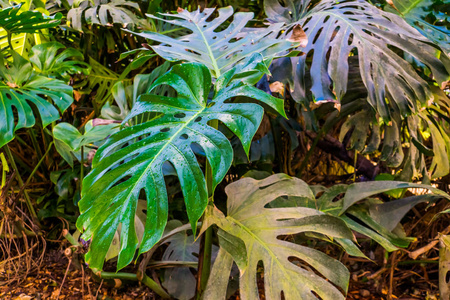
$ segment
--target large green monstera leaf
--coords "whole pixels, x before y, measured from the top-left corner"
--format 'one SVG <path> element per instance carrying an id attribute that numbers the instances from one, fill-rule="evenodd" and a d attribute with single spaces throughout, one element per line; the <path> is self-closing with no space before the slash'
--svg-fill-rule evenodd
<path id="1" fill-rule="evenodd" d="M 439 1 L 433 0 L 423 0 L 419 1 L 409 0 L 393 0 L 394 9 L 390 6 L 386 6 L 390 12 L 401 14 L 408 23 L 419 31 L 429 39 L 443 48 L 447 54 L 450 53 L 450 31 L 443 25 L 441 26 L 432 24 L 428 22 L 427 17 L 431 14 L 436 18 L 436 22 L 446 22 L 449 17 L 447 7 L 447 14 L 434 8 L 433 5 L 439 3 Z"/>
<path id="2" fill-rule="evenodd" d="M 13 139 L 15 131 L 21 128 L 26 128 L 34 126 L 35 119 L 31 105 L 32 104 L 36 107 L 44 127 L 60 118 L 60 114 L 69 107 L 73 100 L 72 95 L 72 87 L 66 84 L 62 81 L 38 75 L 34 72 L 31 64 L 23 59 L 17 54 L 13 53 L 14 63 L 7 68 L 3 59 L 0 59 L 0 121 L 0 148 Z"/>
<path id="3" fill-rule="evenodd" d="M 223 72 L 228 70 L 244 58 L 248 57 L 255 53 L 259 53 L 266 59 L 271 59 L 298 44 L 290 41 L 276 38 L 283 24 L 275 24 L 260 30 L 253 30 L 244 26 L 254 17 L 253 13 L 237 12 L 233 16 L 233 7 L 225 7 L 217 10 L 219 17 L 209 21 L 215 9 L 211 8 L 190 12 L 179 8 L 178 14 L 160 14 L 171 19 L 164 19 L 148 14 L 149 17 L 155 19 L 188 29 L 193 32 L 176 39 L 154 32 L 133 33 L 162 44 L 151 46 L 154 51 L 166 60 L 175 61 L 179 60 L 202 63 L 210 69 L 214 77 L 219 77 Z M 223 25 L 232 15 L 234 19 L 227 28 L 220 30 Z"/>
<path id="4" fill-rule="evenodd" d="M 212 171 L 212 190 L 224 178 L 232 162 L 233 154 L 231 144 L 221 132 L 208 125 L 208 121 L 219 120 L 240 138 L 247 153 L 252 139 L 261 121 L 263 114 L 263 107 L 253 103 L 229 103 L 225 101 L 236 96 L 245 96 L 261 101 L 284 115 L 283 102 L 252 86 L 244 83 L 244 79 L 236 78 L 235 74 L 242 74 L 246 69 L 232 69 L 216 80 L 213 99 L 208 100 L 212 82 L 211 74 L 206 66 L 196 63 L 189 63 L 174 66 L 171 71 L 158 78 L 153 84 L 150 91 L 162 85 L 171 86 L 177 93 L 177 97 L 170 97 L 159 95 L 142 95 L 128 116 L 122 123 L 126 126 L 129 120 L 141 114 L 151 112 L 160 113 L 159 117 L 143 123 L 128 127 L 111 136 L 97 152 L 93 162 L 93 169 L 83 182 L 82 197 L 79 204 L 81 215 L 77 222 L 78 229 L 85 231 L 83 235 L 84 240 L 92 239 L 91 247 L 85 258 L 92 268 L 97 269 L 102 267 L 105 255 L 117 228 L 121 223 L 121 249 L 118 260 L 118 270 L 132 262 L 138 242 L 133 224 L 137 200 L 143 191 L 147 200 L 147 217 L 145 233 L 138 253 L 146 252 L 160 239 L 167 221 L 168 213 L 168 201 L 162 166 L 167 162 L 173 165 L 179 178 L 188 216 L 194 231 L 198 220 L 205 210 L 208 200 L 207 184 L 199 164 L 191 147 L 195 144 L 203 149 Z M 251 63 L 247 67 L 251 69 L 257 67 Z"/>
<path id="5" fill-rule="evenodd" d="M 368 100 L 372 107 L 386 120 L 390 120 L 390 108 L 397 105 L 402 116 L 418 111 L 418 107 L 426 105 L 428 100 L 432 99 L 432 94 L 426 81 L 417 74 L 411 64 L 403 57 L 403 53 L 408 54 L 428 67 L 439 84 L 449 79 L 450 61 L 448 57 L 430 44 L 428 40 L 403 20 L 400 16 L 380 10 L 365 0 L 339 2 L 332 0 L 322 0 L 316 5 L 305 9 L 309 1 L 299 1 L 303 4 L 301 13 L 290 14 L 284 18 L 290 27 L 300 23 L 308 38 L 308 45 L 303 49 L 304 55 L 292 58 L 285 58 L 285 63 L 279 65 L 283 68 L 292 68 L 292 74 L 288 75 L 294 97 L 298 101 L 304 100 L 310 87 L 316 101 L 342 100 L 347 90 L 349 70 L 349 56 L 357 54 L 361 76 L 368 93 Z M 270 6 L 276 11 L 299 9 L 297 2 L 287 1 L 290 6 L 284 7 L 276 0 L 266 0 L 266 7 Z M 269 19 L 277 18 L 268 11 Z M 308 73 L 307 67 L 311 67 Z"/>
<path id="6" fill-rule="evenodd" d="M 317 295 L 324 299 L 344 299 L 344 296 L 336 286 L 347 292 L 349 273 L 346 267 L 338 261 L 317 250 L 287 241 L 283 237 L 295 234 L 309 232 L 318 233 L 332 238 L 353 239 L 352 233 L 342 220 L 314 209 L 303 207 L 289 207 L 267 208 L 268 204 L 280 197 L 297 197 L 314 199 L 312 192 L 306 183 L 298 179 L 282 174 L 276 174 L 260 181 L 250 178 L 244 178 L 227 186 L 225 190 L 228 196 L 226 217 L 216 208 L 208 206 L 203 229 L 213 224 L 220 228 L 218 233 L 220 249 L 216 258 L 204 297 L 204 299 L 225 299 L 229 276 L 234 260 L 240 271 L 240 298 L 245 299 L 259 299 L 257 280 L 258 262 L 262 262 L 264 269 L 264 281 L 265 295 L 267 299 L 280 299 L 283 292 L 285 299 L 318 299 Z M 316 274 L 312 269 L 314 269 L 328 279 Z M 304 262 L 299 262 L 296 258 Z"/>

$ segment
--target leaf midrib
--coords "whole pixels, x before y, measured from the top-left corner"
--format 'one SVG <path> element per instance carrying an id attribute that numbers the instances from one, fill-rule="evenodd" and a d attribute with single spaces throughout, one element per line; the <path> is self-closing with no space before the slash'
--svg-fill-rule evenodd
<path id="1" fill-rule="evenodd" d="M 403 11 L 402 12 L 403 15 L 405 15 L 409 13 L 409 12 L 415 8 L 416 8 L 417 5 L 423 1 L 424 0 L 417 0 L 413 2 L 412 5 L 411 5 L 408 7 Z"/>
<path id="2" fill-rule="evenodd" d="M 204 107 L 203 109 L 199 111 L 190 118 L 174 133 L 170 139 L 168 139 L 164 146 L 159 150 L 157 154 L 153 156 L 152 162 L 148 164 L 148 165 L 133 185 L 133 190 L 137 189 L 136 188 L 141 182 L 153 165 L 157 158 L 169 145 L 173 145 L 173 143 L 174 139 L 178 137 L 179 134 L 185 130 L 191 122 L 197 118 L 197 116 L 201 114 L 208 107 Z"/>
<path id="3" fill-rule="evenodd" d="M 211 48 L 208 42 L 208 41 L 203 33 L 203 32 L 198 25 L 198 23 L 194 21 L 192 21 L 200 34 L 206 47 L 208 52 L 211 59 L 211 62 L 213 66 L 216 77 L 217 78 L 219 78 L 221 74 L 220 70 L 217 64 L 217 62 L 214 56 Z"/>

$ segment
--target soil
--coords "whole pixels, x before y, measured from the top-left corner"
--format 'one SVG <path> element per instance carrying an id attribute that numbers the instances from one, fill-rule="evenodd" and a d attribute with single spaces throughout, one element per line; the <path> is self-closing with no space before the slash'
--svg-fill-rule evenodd
<path id="1" fill-rule="evenodd" d="M 381 247 L 375 243 L 360 237 L 360 246 L 369 259 L 350 257 L 335 246 L 328 244 L 324 246 L 319 245 L 319 249 L 341 261 L 350 270 L 350 282 L 347 298 L 353 300 L 390 299 L 439 299 L 439 289 L 438 268 L 439 250 L 437 245 L 414 260 L 409 256 L 411 252 L 428 244 L 441 232 L 450 226 L 450 215 L 444 215 L 437 221 L 430 222 L 435 213 L 442 210 L 448 203 L 444 201 L 427 210 L 423 207 L 417 207 L 407 216 L 404 228 L 409 235 L 419 237 L 409 248 L 388 253 Z M 137 282 L 119 282 L 120 284 L 96 280 L 95 276 L 88 268 L 78 261 L 69 261 L 64 251 L 70 245 L 64 239 L 47 243 L 43 257 L 35 251 L 35 259 L 41 257 L 39 266 L 19 278 L 3 276 L 0 267 L 0 299 L 22 300 L 45 299 L 57 300 L 84 299 L 88 300 L 101 299 L 127 300 L 132 299 L 140 299 L 145 300 L 160 299 L 148 287 Z M 263 279 L 258 283 L 262 300 L 264 297 Z M 240 299 L 238 290 L 233 298 Z M 129 271 L 135 271 L 135 266 L 129 266 Z M 23 264 L 29 264 L 24 259 Z"/>

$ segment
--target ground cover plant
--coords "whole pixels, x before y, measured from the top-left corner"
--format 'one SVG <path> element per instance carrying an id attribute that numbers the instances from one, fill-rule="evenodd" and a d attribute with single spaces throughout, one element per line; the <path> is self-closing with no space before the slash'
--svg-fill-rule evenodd
<path id="1" fill-rule="evenodd" d="M 449 188 L 450 158 L 450 76 L 448 4 L 439 0 L 409 1 L 318 0 L 229 2 L 161 1 L 27 1 L 21 4 L 1 2 L 0 104 L 1 217 L 0 234 L 2 253 L 0 265 L 2 296 L 65 298 L 63 286 L 71 286 L 70 271 L 82 273 L 81 284 L 71 296 L 97 298 L 102 286 L 115 290 L 121 288 L 137 297 L 131 281 L 149 290 L 143 297 L 185 299 L 354 299 L 380 295 L 390 299 L 400 296 L 429 297 L 450 298 Z M 20 294 L 32 274 L 38 283 L 43 266 L 49 261 L 48 252 L 68 260 L 62 277 L 48 292 L 49 285 L 32 295 Z M 425 282 L 425 289 L 404 288 L 401 284 L 415 275 Z M 371 280 L 390 270 L 386 284 Z M 100 284 L 96 294 L 90 290 L 90 279 Z M 372 284 L 369 289 L 356 289 L 364 282 Z M 368 277 L 366 269 L 382 268 Z M 403 264 L 413 268 L 402 273 Z"/>

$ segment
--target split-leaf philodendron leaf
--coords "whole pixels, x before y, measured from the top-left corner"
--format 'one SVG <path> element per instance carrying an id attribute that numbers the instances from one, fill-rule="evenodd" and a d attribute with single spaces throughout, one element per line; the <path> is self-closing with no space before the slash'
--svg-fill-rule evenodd
<path id="1" fill-rule="evenodd" d="M 4 29 L 8 34 L 29 33 L 35 33 L 42 29 L 52 28 L 58 26 L 61 21 L 62 16 L 59 12 L 55 16 L 49 17 L 40 12 L 36 11 L 28 11 L 20 12 L 21 5 L 17 5 L 0 10 L 0 27 Z"/>
<path id="2" fill-rule="evenodd" d="M 282 58 L 286 63 L 280 65 L 285 68 L 292 68 L 292 73 L 289 77 L 294 98 L 298 101 L 305 99 L 308 92 L 308 76 L 311 80 L 311 90 L 316 101 L 342 100 L 347 90 L 349 69 L 349 56 L 357 54 L 361 76 L 368 93 L 368 100 L 372 107 L 386 120 L 390 120 L 390 107 L 397 105 L 402 116 L 418 111 L 419 106 L 426 106 L 432 95 L 427 82 L 418 75 L 408 60 L 404 58 L 403 53 L 408 54 L 428 67 L 439 84 L 449 79 L 450 65 L 449 58 L 417 31 L 397 15 L 383 11 L 364 0 L 338 2 L 334 0 L 323 0 L 313 7 L 307 0 L 288 1 L 287 6 L 283 6 L 276 0 L 265 0 L 265 6 L 269 19 L 284 20 L 291 27 L 300 23 L 308 38 L 308 43 L 301 56 L 290 58 Z M 286 10 L 295 12 L 283 17 L 275 12 Z M 310 62 L 310 72 L 306 69 Z"/>
<path id="3" fill-rule="evenodd" d="M 78 5 L 71 8 L 67 15 L 67 19 L 72 27 L 77 30 L 82 31 L 83 19 L 85 20 L 87 24 L 96 24 L 104 26 L 112 26 L 111 20 L 113 24 L 135 24 L 139 22 L 139 20 L 134 13 L 140 11 L 138 3 L 132 1 L 118 0 L 100 0 L 90 1 L 86 0 L 84 1 L 78 2 Z"/>
<path id="4" fill-rule="evenodd" d="M 240 269 L 240 287 L 239 292 L 242 299 L 259 299 L 257 280 L 258 263 L 262 262 L 264 269 L 264 285 L 266 299 L 280 299 L 283 292 L 285 299 L 317 299 L 316 294 L 323 299 L 344 299 L 344 296 L 336 286 L 346 292 L 349 276 L 347 268 L 338 261 L 315 249 L 289 242 L 281 237 L 306 232 L 318 233 L 334 238 L 353 240 L 352 233 L 342 220 L 314 209 L 303 207 L 289 207 L 267 208 L 268 204 L 281 196 L 304 197 L 314 201 L 314 195 L 307 184 L 299 179 L 290 177 L 284 174 L 276 174 L 262 180 L 244 178 L 227 186 L 225 190 L 228 196 L 226 217 L 214 207 L 208 206 L 203 229 L 215 223 L 219 228 L 219 244 L 221 248 L 217 255 L 203 299 L 224 299 L 233 260 Z M 326 280 L 312 271 L 310 266 L 329 280 Z M 295 261 L 296 257 L 304 262 Z M 306 268 L 300 265 L 309 264 Z"/>
<path id="5" fill-rule="evenodd" d="M 430 23 L 426 20 L 427 16 L 431 14 L 436 17 L 437 21 L 442 20 L 450 20 L 447 7 L 447 15 L 445 12 L 433 9 L 433 5 L 439 1 L 433 0 L 423 0 L 419 1 L 411 0 L 393 0 L 392 3 L 394 7 L 388 6 L 387 7 L 390 12 L 402 15 L 405 20 L 430 40 L 443 48 L 448 55 L 450 52 L 450 30 L 443 25 L 441 26 Z"/>
<path id="6" fill-rule="evenodd" d="M 282 23 L 276 24 L 257 30 L 245 27 L 249 21 L 253 19 L 254 14 L 249 12 L 240 12 L 233 14 L 233 7 L 228 7 L 217 9 L 219 16 L 210 21 L 208 20 L 214 12 L 215 8 L 207 8 L 190 12 L 179 8 L 178 14 L 159 14 L 171 19 L 164 19 L 148 14 L 148 17 L 188 29 L 193 32 L 175 39 L 159 33 L 151 32 L 133 33 L 162 44 L 151 46 L 154 51 L 166 60 L 177 61 L 199 62 L 207 66 L 215 78 L 219 77 L 222 73 L 230 69 L 241 60 L 255 53 L 259 53 L 266 59 L 271 59 L 291 48 L 298 46 L 298 43 L 276 38 L 282 27 Z M 232 15 L 234 19 L 227 28 L 217 31 Z"/>
<path id="7" fill-rule="evenodd" d="M 35 122 L 35 118 L 32 112 L 31 103 L 36 107 L 44 127 L 60 118 L 60 113 L 64 112 L 70 105 L 73 101 L 72 94 L 72 87 L 64 83 L 63 81 L 42 76 L 33 71 L 32 65 L 17 54 L 13 54 L 14 63 L 11 63 L 8 69 L 4 60 L 0 58 L 0 121 L 0 148 L 14 138 L 15 131 L 21 128 L 28 128 L 34 126 Z M 14 108 L 16 111 L 16 123 L 15 120 Z"/>
<path id="8" fill-rule="evenodd" d="M 258 128 L 263 115 L 263 107 L 253 103 L 243 103 L 237 104 L 225 101 L 237 96 L 245 96 L 262 102 L 284 115 L 283 100 L 275 98 L 260 90 L 246 83 L 245 78 L 233 79 L 238 74 L 248 73 L 246 68 L 254 69 L 263 62 L 251 60 L 247 65 L 232 69 L 216 80 L 213 99 L 207 100 L 212 84 L 211 73 L 206 66 L 196 63 L 189 63 L 174 66 L 170 71 L 157 79 L 150 88 L 150 92 L 162 85 L 171 86 L 177 93 L 177 97 L 168 97 L 160 95 L 142 95 L 128 116 L 123 122 L 125 128 L 112 136 L 98 150 L 93 162 L 93 171 L 83 180 L 82 197 L 79 204 L 81 215 L 77 222 L 78 229 L 85 231 L 83 235 L 84 240 L 93 239 L 86 259 L 92 269 L 100 269 L 117 227 L 121 224 L 121 248 L 118 260 L 118 270 L 131 262 L 135 254 L 138 242 L 133 224 L 136 207 L 141 192 L 145 193 L 148 207 L 145 233 L 138 253 L 147 252 L 161 237 L 168 218 L 168 198 L 162 167 L 165 162 L 170 162 L 176 170 L 184 197 L 188 216 L 195 233 L 197 222 L 205 210 L 208 200 L 207 184 L 201 168 L 191 147 L 196 144 L 203 149 L 212 171 L 212 190 L 222 181 L 232 163 L 233 153 L 230 142 L 221 132 L 208 125 L 209 121 L 218 120 L 225 124 L 241 141 L 248 154 L 252 138 Z M 137 125 L 126 127 L 129 120 L 134 117 L 149 112 L 160 113 L 159 117 Z M 258 71 L 251 71 L 250 75 Z"/>

